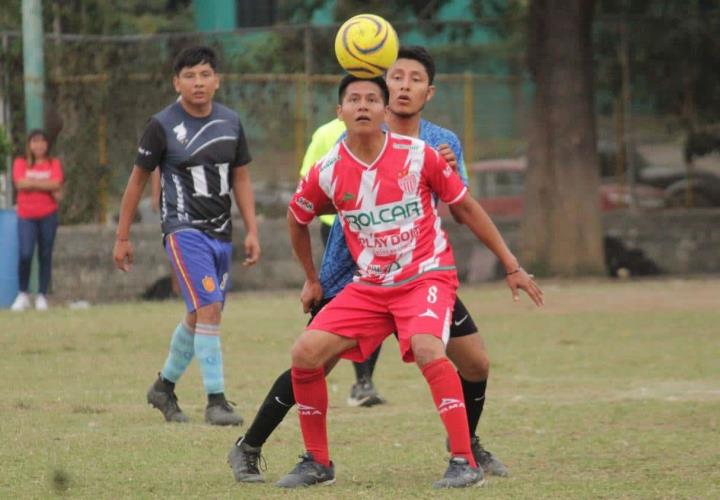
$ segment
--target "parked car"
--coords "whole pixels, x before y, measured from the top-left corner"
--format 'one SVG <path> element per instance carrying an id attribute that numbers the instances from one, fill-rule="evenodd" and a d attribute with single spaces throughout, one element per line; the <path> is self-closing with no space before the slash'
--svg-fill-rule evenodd
<path id="1" fill-rule="evenodd" d="M 526 168 L 526 161 L 524 157 L 512 159 L 498 159 L 481 161 L 473 163 L 469 166 L 473 193 L 479 200 L 484 209 L 491 215 L 499 215 L 516 216 L 522 214 L 524 207 L 524 179 Z M 601 211 L 608 211 L 629 206 L 630 202 L 630 193 L 628 187 L 608 179 L 604 179 L 599 190 Z M 638 207 L 651 209 L 666 207 L 666 196 L 663 190 L 655 187 L 636 183 L 635 192 Z"/>
<path id="2" fill-rule="evenodd" d="M 636 150 L 631 148 L 628 152 L 631 161 L 634 166 L 635 180 L 638 185 L 645 185 L 664 190 L 668 207 L 685 207 L 688 190 L 691 190 L 692 202 L 693 207 L 715 207 L 720 206 L 720 176 L 709 170 L 697 168 L 693 169 L 691 177 L 688 177 L 687 169 L 683 166 L 662 166 L 652 165 Z M 603 179 L 611 180 L 615 178 L 617 165 L 617 149 L 613 144 L 602 143 L 597 147 L 600 159 L 600 172 Z"/>

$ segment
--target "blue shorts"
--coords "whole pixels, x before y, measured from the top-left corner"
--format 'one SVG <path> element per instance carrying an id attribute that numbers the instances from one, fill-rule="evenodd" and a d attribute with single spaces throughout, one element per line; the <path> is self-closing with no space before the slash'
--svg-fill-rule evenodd
<path id="1" fill-rule="evenodd" d="M 224 303 L 226 293 L 229 283 L 229 273 L 232 254 L 232 244 L 228 242 L 217 240 L 198 230 L 182 230 L 166 236 L 165 241 L 165 249 L 179 282 L 188 312 L 192 312 L 201 307 L 218 302 Z"/>

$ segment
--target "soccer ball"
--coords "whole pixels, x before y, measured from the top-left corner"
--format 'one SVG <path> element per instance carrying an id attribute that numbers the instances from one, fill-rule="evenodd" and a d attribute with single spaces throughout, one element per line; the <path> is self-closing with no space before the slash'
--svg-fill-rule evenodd
<path id="1" fill-rule="evenodd" d="M 381 17 L 370 14 L 363 14 L 352 17 L 340 27 L 335 39 L 335 54 L 340 65 L 349 73 L 360 78 L 370 78 L 381 76 L 397 59 L 399 44 L 397 35 L 391 24 Z"/>

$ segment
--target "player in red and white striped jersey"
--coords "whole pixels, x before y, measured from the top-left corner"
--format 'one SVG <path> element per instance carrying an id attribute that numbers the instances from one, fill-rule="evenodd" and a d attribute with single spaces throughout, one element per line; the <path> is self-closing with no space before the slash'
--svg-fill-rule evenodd
<path id="1" fill-rule="evenodd" d="M 288 218 L 292 245 L 306 273 L 304 302 L 322 299 L 322 291 L 312 259 L 308 223 L 317 215 L 334 206 L 340 216 L 348 246 L 359 269 L 359 277 L 314 317 L 292 349 L 292 381 L 307 453 L 293 471 L 278 482 L 278 486 L 291 487 L 334 482 L 334 468 L 329 457 L 326 426 L 327 396 L 323 364 L 337 356 L 359 361 L 369 356 L 387 335 L 396 332 L 404 361 L 416 361 L 427 381 L 449 437 L 452 459 L 444 477 L 434 487 L 461 487 L 479 483 L 483 479 L 471 450 L 460 379 L 445 354 L 457 283 L 452 251 L 436 210 L 434 194 L 455 207 L 455 216 L 498 256 L 506 268 L 515 268 L 512 288 L 522 288 L 539 305 L 543 294 L 528 274 L 523 271 L 495 228 L 455 173 L 438 154 L 421 141 L 384 132 L 382 126 L 389 94 L 384 79 L 361 80 L 348 75 L 340 84 L 338 114 L 348 127 L 348 137 L 311 170 L 299 186 L 292 200 Z"/>
<path id="2" fill-rule="evenodd" d="M 451 249 L 437 212 L 435 193 L 448 204 L 453 204 L 462 199 L 468 190 L 460 178 L 436 151 L 418 139 L 386 132 L 381 152 L 370 165 L 354 155 L 344 141 L 339 142 L 309 173 L 301 182 L 290 209 L 299 223 L 308 224 L 319 210 L 332 204 L 337 209 L 347 240 L 348 247 L 359 267 L 358 281 L 381 285 L 393 285 L 411 280 L 428 271 L 452 270 L 455 266 Z"/>

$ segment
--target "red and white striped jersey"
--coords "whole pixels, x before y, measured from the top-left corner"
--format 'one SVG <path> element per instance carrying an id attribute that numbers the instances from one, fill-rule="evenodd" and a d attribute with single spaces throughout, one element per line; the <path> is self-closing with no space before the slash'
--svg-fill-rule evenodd
<path id="1" fill-rule="evenodd" d="M 427 271 L 454 269 L 454 259 L 449 242 L 436 209 L 436 195 L 449 205 L 460 201 L 468 191 L 460 178 L 437 152 L 421 140 L 387 132 L 383 149 L 373 164 L 367 164 L 355 157 L 342 140 L 317 163 L 300 182 L 288 208 L 300 224 L 309 224 L 315 216 L 330 204 L 334 205 L 340 217 L 348 247 L 358 267 L 359 275 L 355 280 L 384 285 L 390 285 L 408 281 Z"/>

